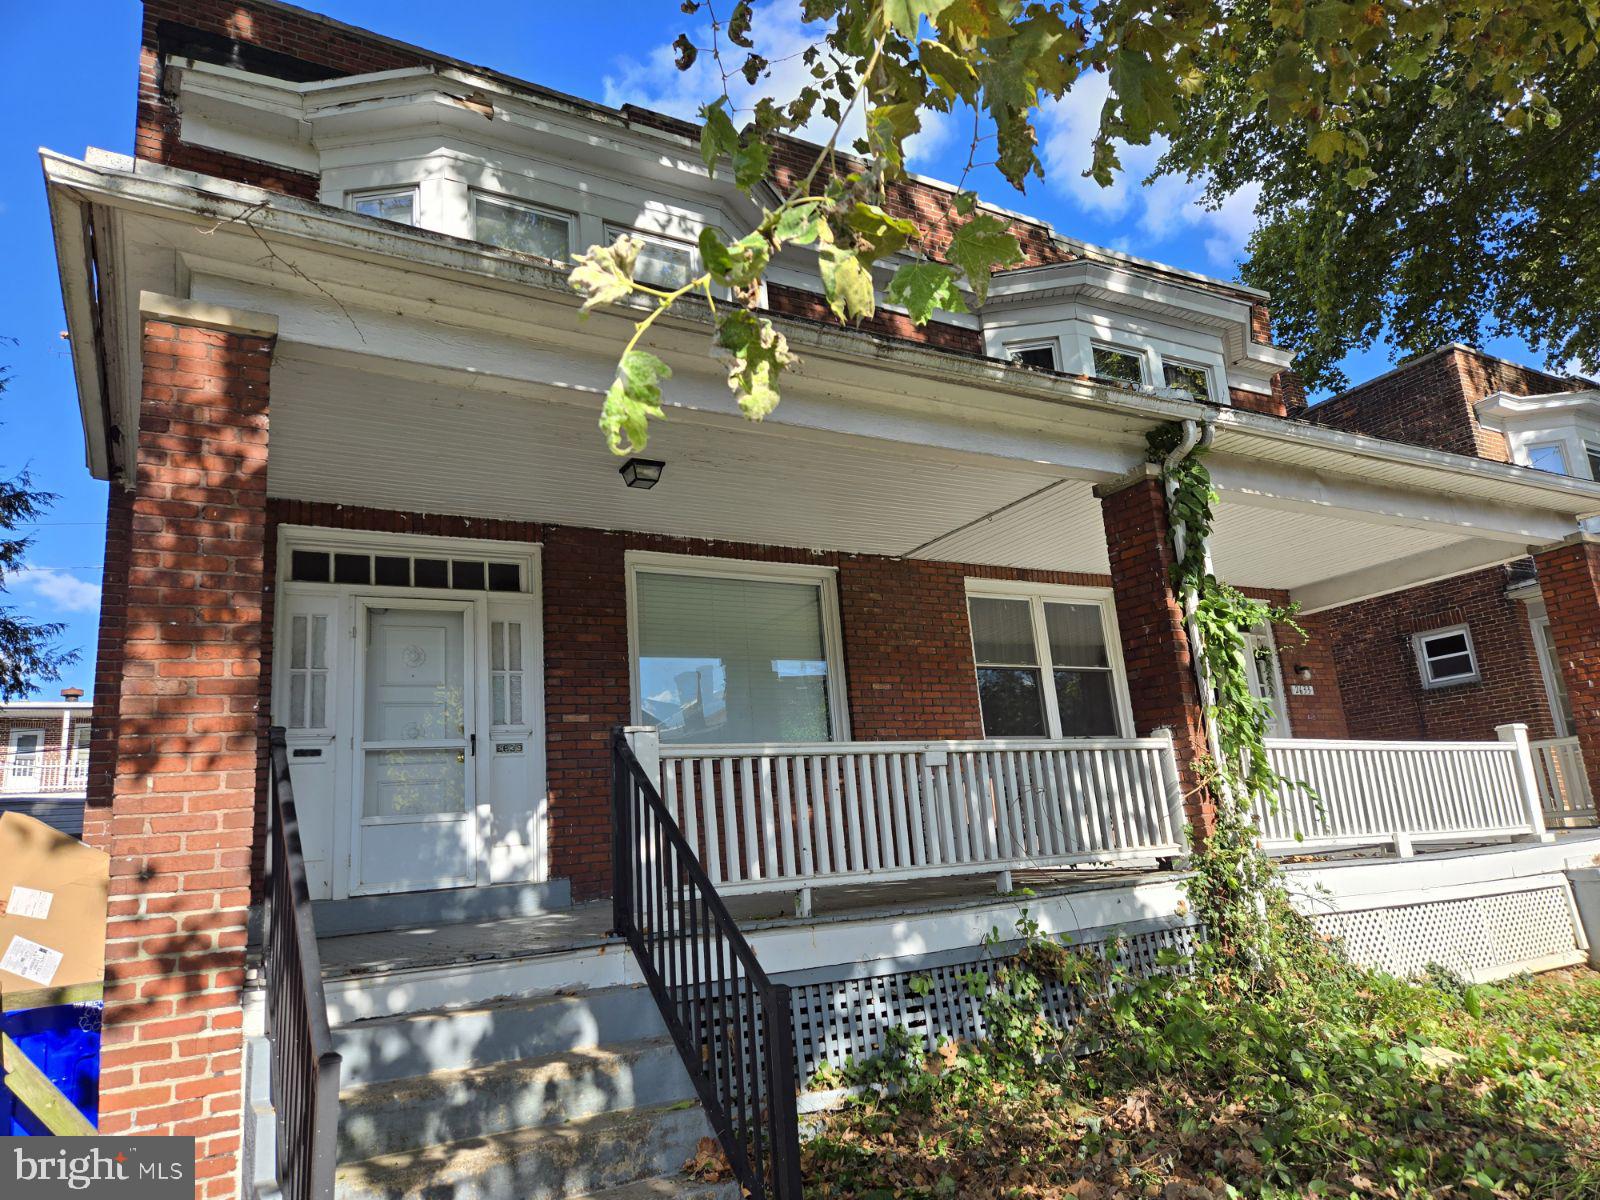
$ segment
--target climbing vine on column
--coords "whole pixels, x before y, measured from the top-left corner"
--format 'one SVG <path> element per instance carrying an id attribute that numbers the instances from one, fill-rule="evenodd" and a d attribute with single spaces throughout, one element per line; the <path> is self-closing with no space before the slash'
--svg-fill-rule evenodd
<path id="1" fill-rule="evenodd" d="M 1168 517 L 1175 554 L 1171 586 L 1187 612 L 1192 610 L 1196 647 L 1206 678 L 1200 699 L 1212 739 L 1213 752 L 1199 767 L 1215 804 L 1215 828 L 1194 850 L 1195 875 L 1189 886 L 1190 901 L 1217 949 L 1256 972 L 1267 968 L 1285 952 L 1278 935 L 1287 927 L 1302 928 L 1286 900 L 1276 864 L 1259 848 L 1253 813 L 1274 804 L 1283 780 L 1270 762 L 1265 743 L 1272 716 L 1271 702 L 1257 697 L 1250 685 L 1251 653 L 1247 635 L 1263 625 L 1274 624 L 1297 630 L 1294 607 L 1275 606 L 1249 596 L 1218 578 L 1211 569 L 1207 545 L 1214 523 L 1217 499 L 1201 446 L 1175 457 L 1173 452 L 1184 444 L 1184 426 L 1173 422 L 1147 436 L 1151 460 L 1161 465 L 1169 493 Z"/>

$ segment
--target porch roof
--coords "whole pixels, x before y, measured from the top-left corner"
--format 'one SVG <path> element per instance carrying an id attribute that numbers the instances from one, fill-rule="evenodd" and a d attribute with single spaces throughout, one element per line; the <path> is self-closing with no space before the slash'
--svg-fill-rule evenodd
<path id="1" fill-rule="evenodd" d="M 146 289 L 275 314 L 280 325 L 269 480 L 274 495 L 1007 566 L 1105 572 L 1105 542 L 1091 488 L 1141 466 L 1146 432 L 1172 419 L 1206 420 L 1216 429 L 1211 469 L 1222 496 L 1215 547 L 1219 569 L 1240 585 L 1287 589 L 1314 609 L 1513 559 L 1577 531 L 1579 517 L 1600 511 L 1599 484 L 1197 402 L 1173 392 L 1138 392 L 795 319 L 778 319 L 802 361 L 776 414 L 755 427 L 739 418 L 705 343 L 708 315 L 692 304 L 659 323 L 651 346 L 674 367 L 667 420 L 653 430 L 650 455 L 669 460 L 669 485 L 644 494 L 623 488 L 592 424 L 630 314 L 602 313 L 580 326 L 564 272 L 520 255 L 209 177 L 141 164 L 137 170 L 44 155 L 92 469 L 110 475 L 109 427 L 133 428 L 138 394 L 139 293 Z"/>

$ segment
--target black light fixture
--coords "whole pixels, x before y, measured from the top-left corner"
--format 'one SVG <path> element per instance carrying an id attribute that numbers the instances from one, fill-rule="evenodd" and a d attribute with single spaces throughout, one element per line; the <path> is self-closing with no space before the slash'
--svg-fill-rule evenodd
<path id="1" fill-rule="evenodd" d="M 665 462 L 635 457 L 631 457 L 618 469 L 628 487 L 646 489 L 652 488 L 661 480 L 665 467 Z"/>
<path id="2" fill-rule="evenodd" d="M 1308 681 L 1312 678 L 1313 672 L 1309 666 L 1297 664 L 1294 668 L 1295 675 L 1300 679 L 1304 681 Z"/>

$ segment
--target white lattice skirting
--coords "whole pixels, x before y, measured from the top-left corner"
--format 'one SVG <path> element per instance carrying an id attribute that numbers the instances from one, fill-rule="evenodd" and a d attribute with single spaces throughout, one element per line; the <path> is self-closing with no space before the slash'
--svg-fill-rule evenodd
<path id="1" fill-rule="evenodd" d="M 1466 979 L 1480 981 L 1580 961 L 1579 940 L 1569 888 L 1564 881 L 1544 886 L 1481 895 L 1318 914 L 1311 919 L 1320 931 L 1341 941 L 1353 961 L 1404 976 L 1419 973 L 1436 964 Z"/>

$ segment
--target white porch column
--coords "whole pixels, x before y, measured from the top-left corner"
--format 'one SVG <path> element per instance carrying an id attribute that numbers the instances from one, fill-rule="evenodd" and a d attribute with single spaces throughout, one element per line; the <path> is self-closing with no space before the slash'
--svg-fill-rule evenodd
<path id="1" fill-rule="evenodd" d="M 1515 722 L 1496 726 L 1496 733 L 1501 741 L 1515 744 L 1516 748 L 1518 789 L 1522 797 L 1530 827 L 1526 840 L 1545 842 L 1554 842 L 1554 835 L 1546 830 L 1528 731 L 1526 723 Z"/>

